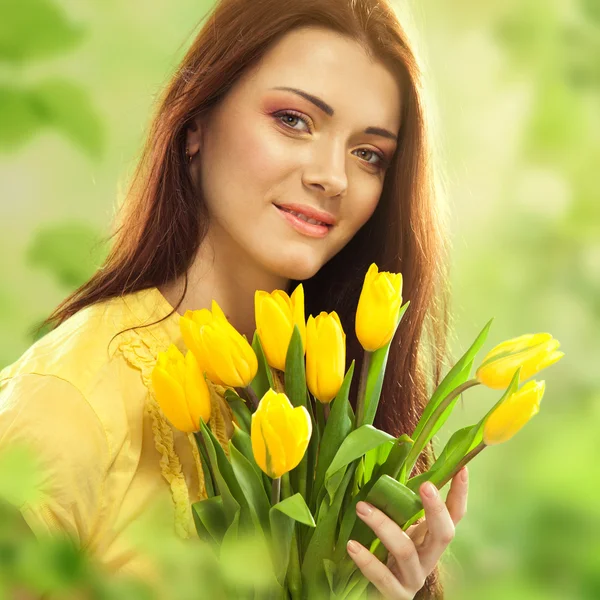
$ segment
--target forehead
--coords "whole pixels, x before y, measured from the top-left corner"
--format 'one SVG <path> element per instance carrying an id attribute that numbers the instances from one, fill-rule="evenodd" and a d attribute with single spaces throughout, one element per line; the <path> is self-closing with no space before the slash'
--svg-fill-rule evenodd
<path id="1" fill-rule="evenodd" d="M 263 94 L 272 87 L 281 86 L 298 88 L 321 98 L 335 109 L 335 118 L 365 121 L 369 125 L 384 126 L 398 131 L 400 124 L 402 90 L 396 76 L 381 62 L 370 57 L 359 43 L 337 32 L 321 27 L 301 27 L 286 34 L 268 50 L 240 87 L 247 93 Z M 273 91 L 272 94 L 285 94 L 286 92 Z"/>

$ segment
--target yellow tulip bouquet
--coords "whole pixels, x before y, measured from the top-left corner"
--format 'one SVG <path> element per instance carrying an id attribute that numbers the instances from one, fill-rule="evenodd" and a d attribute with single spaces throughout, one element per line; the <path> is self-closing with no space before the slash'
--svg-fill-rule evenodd
<path id="1" fill-rule="evenodd" d="M 164 413 L 176 428 L 195 434 L 202 462 L 208 498 L 193 505 L 197 534 L 219 550 L 246 531 L 265 539 L 272 562 L 273 586 L 269 598 L 300 600 L 318 598 L 365 598 L 369 583 L 346 552 L 347 541 L 355 538 L 384 562 L 388 552 L 354 510 L 360 499 L 375 505 L 405 529 L 425 514 L 417 488 L 427 480 L 441 489 L 462 467 L 487 446 L 508 440 L 538 411 L 545 387 L 543 380 L 519 384 L 560 359 L 559 342 L 546 333 L 524 335 L 501 343 L 490 351 L 470 379 L 474 358 L 486 340 L 491 320 L 433 393 L 414 431 L 395 437 L 373 426 L 380 397 L 391 341 L 410 302 L 402 303 L 402 274 L 382 272 L 373 263 L 367 271 L 356 312 L 355 332 L 365 351 L 354 410 L 349 400 L 354 361 L 346 372 L 346 337 L 338 314 L 322 312 L 305 320 L 303 287 L 300 283 L 293 293 L 256 291 L 255 299 L 256 331 L 251 345 L 228 321 L 215 300 L 211 310 L 188 311 L 180 320 L 183 339 L 188 349 L 185 356 L 173 345 L 159 356 L 153 374 L 154 392 Z M 416 461 L 450 414 L 460 394 L 479 383 L 505 393 L 480 421 L 454 433 L 428 472 L 412 476 Z M 234 429 L 226 454 L 209 427 L 211 404 L 207 380 L 225 388 L 225 398 L 232 410 Z M 237 597 L 255 597 L 239 591 Z"/>

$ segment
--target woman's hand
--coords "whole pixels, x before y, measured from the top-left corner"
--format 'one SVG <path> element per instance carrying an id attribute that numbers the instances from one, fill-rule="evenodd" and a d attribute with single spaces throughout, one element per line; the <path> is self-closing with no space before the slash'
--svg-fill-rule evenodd
<path id="1" fill-rule="evenodd" d="M 354 540 L 349 543 L 348 552 L 365 577 L 374 584 L 386 600 L 412 600 L 424 584 L 426 578 L 435 567 L 441 555 L 454 537 L 455 527 L 465 514 L 467 506 L 468 478 L 466 465 L 453 478 L 445 503 L 441 498 L 437 489 L 429 483 L 424 483 L 419 489 L 425 512 L 425 519 L 412 525 L 404 532 L 401 527 L 381 511 L 364 502 L 357 503 L 357 513 L 372 530 L 388 550 L 388 559 L 385 565 L 366 548 Z M 360 508 L 371 508 L 370 513 L 362 514 Z M 435 492 L 432 496 L 427 494 L 430 488 Z M 351 551 L 352 544 L 356 544 L 356 552 Z"/>

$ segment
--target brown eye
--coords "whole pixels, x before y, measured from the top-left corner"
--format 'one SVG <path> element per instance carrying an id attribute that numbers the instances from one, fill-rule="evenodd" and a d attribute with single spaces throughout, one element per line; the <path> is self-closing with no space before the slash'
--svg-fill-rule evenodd
<path id="1" fill-rule="evenodd" d="M 292 111 L 285 111 L 274 116 L 289 128 L 298 131 L 303 131 L 293 125 L 299 122 L 303 122 L 307 127 L 306 131 L 310 132 L 310 128 L 307 121 L 299 114 Z"/>
<path id="2" fill-rule="evenodd" d="M 386 166 L 386 162 L 385 157 L 381 154 L 369 149 L 362 149 L 357 151 L 360 153 L 365 153 L 371 157 L 375 157 L 380 160 L 377 162 L 371 162 L 370 160 L 366 160 L 367 163 L 374 166 L 383 168 Z"/>

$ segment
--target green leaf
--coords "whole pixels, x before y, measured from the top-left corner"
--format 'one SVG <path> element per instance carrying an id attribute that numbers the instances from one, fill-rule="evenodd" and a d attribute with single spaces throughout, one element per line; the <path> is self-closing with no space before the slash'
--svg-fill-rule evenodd
<path id="1" fill-rule="evenodd" d="M 307 389 L 305 372 L 304 349 L 300 332 L 298 326 L 294 326 L 286 357 L 284 381 L 285 379 L 285 392 L 292 405 L 296 407 L 302 406 L 308 409 Z M 292 489 L 300 493 L 303 497 L 307 498 L 308 475 L 308 464 L 310 457 L 308 451 L 306 451 L 300 462 L 289 474 Z"/>
<path id="2" fill-rule="evenodd" d="M 92 99 L 89 93 L 78 85 L 65 80 L 53 79 L 44 82 L 31 89 L 32 100 L 41 114 L 49 125 L 61 132 L 69 139 L 86 152 L 93 158 L 98 158 L 102 155 L 104 147 L 104 131 L 101 117 L 93 105 Z"/>
<path id="3" fill-rule="evenodd" d="M 273 562 L 277 579 L 280 584 L 284 587 L 290 557 L 291 545 L 296 521 L 315 528 L 314 519 L 308 507 L 300 494 L 296 494 L 281 501 L 271 508 L 269 512 L 271 531 L 271 545 Z"/>
<path id="4" fill-rule="evenodd" d="M 376 467 L 373 477 L 376 479 L 384 474 L 388 475 L 394 479 L 398 480 L 406 459 L 409 454 L 414 442 L 408 435 L 403 434 L 396 439 L 384 463 Z"/>
<path id="5" fill-rule="evenodd" d="M 216 487 L 216 483 L 213 478 L 212 470 L 210 464 L 210 460 L 202 442 L 201 443 L 202 438 L 200 433 L 196 432 L 195 437 L 198 449 L 204 476 L 204 482 L 207 493 L 207 497 L 210 498 L 220 494 Z"/>
<path id="6" fill-rule="evenodd" d="M 238 510 L 235 514 L 232 522 L 226 532 L 221 543 L 220 550 L 220 565 L 229 563 L 233 554 L 235 554 L 236 549 L 240 535 L 240 511 Z M 247 588 L 238 581 L 229 579 L 227 581 L 228 592 L 234 597 L 242 599 L 246 598 L 250 599 Z"/>
<path id="7" fill-rule="evenodd" d="M 336 574 L 337 566 L 335 562 L 328 559 L 323 559 L 323 565 L 329 586 L 330 592 L 334 592 L 334 582 Z"/>
<path id="8" fill-rule="evenodd" d="M 316 524 L 309 508 L 306 503 L 304 498 L 299 494 L 297 493 L 292 496 L 281 501 L 271 508 L 271 511 L 275 509 L 291 518 L 295 521 L 311 527 L 316 527 Z"/>
<path id="9" fill-rule="evenodd" d="M 221 496 L 215 496 L 213 497 L 196 502 L 191 506 L 194 512 L 195 520 L 198 519 L 217 545 L 221 543 L 226 531 L 228 527 L 227 519 L 225 515 L 223 503 Z"/>
<path id="10" fill-rule="evenodd" d="M 107 252 L 107 247 L 102 238 L 100 232 L 86 224 L 74 221 L 69 221 L 61 223 L 43 226 L 35 234 L 26 251 L 26 261 L 30 265 L 44 270 L 54 277 L 57 283 L 62 286 L 70 289 L 78 287 L 86 281 L 102 263 Z"/>
<path id="11" fill-rule="evenodd" d="M 477 337 L 474 343 L 448 373 L 444 378 L 435 391 L 424 410 L 422 415 L 411 437 L 412 437 L 415 441 L 425 426 L 430 416 L 438 406 L 451 392 L 468 379 L 474 358 L 484 344 L 493 320 L 491 318 Z M 439 427 L 434 429 L 432 434 L 433 436 Z M 424 447 L 429 440 L 427 440 L 423 446 Z M 419 453 L 423 450 L 420 447 Z"/>
<path id="12" fill-rule="evenodd" d="M 307 390 L 304 357 L 304 351 L 300 332 L 298 326 L 294 324 L 294 328 L 288 348 L 285 367 L 285 392 L 291 403 L 295 407 L 302 406 L 306 407 L 307 401 Z"/>
<path id="13" fill-rule="evenodd" d="M 19 64 L 29 61 L 52 57 L 57 54 L 63 53 L 73 48 L 82 41 L 84 30 L 80 25 L 70 22 L 63 8 L 47 0 L 5 0 L 0 11 L 0 60 Z"/>
<path id="14" fill-rule="evenodd" d="M 354 422 L 351 406 L 348 399 L 356 361 L 352 361 L 338 394 L 331 404 L 330 412 L 319 448 L 319 455 L 313 489 L 313 498 L 311 498 L 311 506 L 316 506 L 316 501 L 324 483 L 326 472 L 342 443 L 353 429 Z"/>
<path id="15" fill-rule="evenodd" d="M 370 425 L 363 425 L 363 426 L 351 432 L 343 441 L 325 474 L 325 487 L 331 499 L 332 500 L 340 480 L 339 475 L 336 479 L 334 476 L 338 471 L 362 456 L 370 450 L 389 441 L 393 441 L 396 439 L 389 434 Z"/>
<path id="16" fill-rule="evenodd" d="M 229 523 L 232 523 L 234 517 L 239 510 L 240 514 L 239 519 L 243 528 L 251 529 L 253 526 L 253 522 L 249 506 L 246 498 L 234 473 L 233 468 L 220 444 L 206 424 L 201 420 L 201 433 L 205 441 L 211 464 L 223 502 L 225 514 Z"/>
<path id="17" fill-rule="evenodd" d="M 46 126 L 46 120 L 38 111 L 29 89 L 3 85 L 0 89 L 0 151 L 17 150 L 27 143 L 42 129 Z"/>
<path id="18" fill-rule="evenodd" d="M 228 403 L 239 424 L 239 426 L 243 431 L 249 435 L 251 431 L 251 418 L 252 414 L 245 401 L 236 393 L 230 389 L 226 389 L 225 394 L 225 399 Z"/>
<path id="19" fill-rule="evenodd" d="M 401 469 L 407 455 L 412 445 L 412 441 L 405 433 L 397 438 L 384 464 L 377 467 L 373 475 L 353 497 L 344 511 L 337 542 L 334 558 L 335 561 L 340 561 L 344 559 L 346 551 L 346 545 L 351 536 L 353 529 L 358 518 L 356 512 L 356 505 L 360 501 L 365 499 L 378 479 L 385 474 L 397 480 L 397 476 Z"/>
<path id="20" fill-rule="evenodd" d="M 482 441 L 485 422 L 498 406 L 507 398 L 518 389 L 520 374 L 522 367 L 519 367 L 501 398 L 492 407 L 478 423 L 461 429 L 454 433 L 448 441 L 442 452 L 429 470 L 412 478 L 407 482 L 407 486 L 415 492 L 419 487 L 424 481 L 430 481 L 437 486 L 449 476 L 464 457 L 476 446 Z"/>
<path id="21" fill-rule="evenodd" d="M 396 440 L 392 440 L 380 445 L 375 448 L 368 451 L 364 456 L 364 470 L 363 479 L 365 482 L 370 480 L 375 468 L 385 463 L 392 449 L 396 445 Z"/>
<path id="22" fill-rule="evenodd" d="M 252 348 L 254 349 L 258 362 L 258 369 L 256 375 L 251 383 L 251 386 L 255 393 L 259 402 L 269 389 L 275 389 L 271 370 L 268 364 L 257 332 L 255 331 L 252 343 Z"/>
<path id="23" fill-rule="evenodd" d="M 439 405 L 458 387 L 468 380 L 474 359 L 485 341 L 493 320 L 491 318 L 477 337 L 475 341 L 467 351 L 448 373 L 437 388 L 425 408 L 412 436 L 415 442 L 406 461 L 406 472 L 409 476 L 418 458 L 427 444 L 447 419 L 460 395 L 451 401 L 431 428 L 421 437 L 424 429 L 429 427 L 430 418 Z"/>
<path id="24" fill-rule="evenodd" d="M 254 525 L 259 525 L 265 533 L 269 531 L 269 518 L 270 500 L 264 488 L 262 479 L 248 459 L 238 450 L 231 440 L 229 444 L 231 463 L 234 473 L 247 500 L 253 516 Z"/>
<path id="25" fill-rule="evenodd" d="M 375 483 L 366 497 L 366 501 L 382 511 L 400 526 L 401 526 L 416 513 L 420 511 L 423 507 L 420 497 L 406 486 L 386 475 L 382 475 Z M 357 540 L 366 547 L 369 548 L 371 544 L 376 538 L 375 532 L 360 519 L 357 519 L 354 528 L 350 537 Z"/>
<path id="26" fill-rule="evenodd" d="M 236 448 L 243 454 L 253 467 L 257 475 L 260 477 L 263 472 L 257 464 L 253 454 L 252 443 L 250 435 L 241 429 L 233 422 L 234 431 L 231 438 L 231 441 Z M 266 496 L 270 497 L 270 485 Z"/>
<path id="27" fill-rule="evenodd" d="M 374 421 L 380 399 L 390 347 L 394 339 L 394 334 L 387 345 L 371 353 L 371 355 L 365 387 L 365 394 L 362 418 L 357 421 L 356 426 L 371 425 Z M 397 319 L 395 331 L 397 328 L 411 302 L 407 301 L 404 305 L 400 307 Z"/>
<path id="28" fill-rule="evenodd" d="M 302 567 L 303 590 L 306 590 L 307 597 L 315 597 L 328 585 L 323 563 L 323 559 L 332 559 L 334 550 L 335 536 L 341 506 L 348 486 L 353 477 L 357 462 L 352 462 L 346 472 L 344 477 L 335 494 L 334 499 L 330 506 L 327 502 L 327 498 L 324 498 L 320 507 L 317 525 L 311 537 L 304 555 Z"/>

